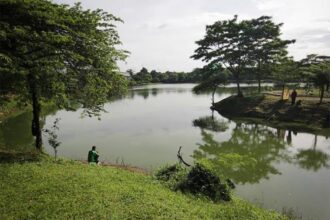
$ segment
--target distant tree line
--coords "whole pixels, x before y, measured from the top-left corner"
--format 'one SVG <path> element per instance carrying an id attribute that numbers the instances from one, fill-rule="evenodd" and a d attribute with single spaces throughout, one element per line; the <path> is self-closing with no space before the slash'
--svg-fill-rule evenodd
<path id="1" fill-rule="evenodd" d="M 147 68 L 143 67 L 139 72 L 135 72 L 131 69 L 127 70 L 125 75 L 128 77 L 131 86 L 144 84 L 151 83 L 199 83 L 204 80 L 207 71 L 207 67 L 196 68 L 189 72 L 184 72 L 168 71 L 162 72 L 154 70 L 149 71 Z M 257 73 L 252 71 L 248 74 L 243 74 L 241 78 L 242 82 L 251 81 L 257 81 Z M 235 82 L 235 77 L 229 74 L 227 77 L 229 82 Z M 270 81 L 274 79 L 271 75 L 267 75 L 261 80 L 265 80 Z"/>
<path id="2" fill-rule="evenodd" d="M 153 70 L 149 72 L 147 68 L 143 67 L 139 72 L 133 72 L 133 70 L 128 70 L 127 72 L 130 82 L 131 85 L 137 85 L 151 83 L 193 83 L 200 82 L 202 78 L 202 73 L 201 69 L 195 69 L 191 72 L 170 72 L 172 71 L 161 72 L 154 70 Z"/>

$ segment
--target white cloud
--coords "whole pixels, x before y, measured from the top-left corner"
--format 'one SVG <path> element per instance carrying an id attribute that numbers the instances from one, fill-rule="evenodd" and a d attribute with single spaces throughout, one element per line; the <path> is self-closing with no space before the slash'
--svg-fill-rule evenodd
<path id="1" fill-rule="evenodd" d="M 266 11 L 270 10 L 279 9 L 285 7 L 286 5 L 284 1 L 276 0 L 255 0 L 256 6 L 260 11 Z"/>

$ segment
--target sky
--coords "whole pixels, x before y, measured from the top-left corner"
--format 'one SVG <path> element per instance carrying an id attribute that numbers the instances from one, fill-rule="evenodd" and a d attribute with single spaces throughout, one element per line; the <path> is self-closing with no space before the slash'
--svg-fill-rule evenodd
<path id="1" fill-rule="evenodd" d="M 256 18 L 262 15 L 272 16 L 275 23 L 284 23 L 282 27 L 282 39 L 296 39 L 296 44 L 288 46 L 289 54 L 298 60 L 303 58 L 308 54 L 330 55 L 330 0 L 81 0 L 82 6 L 86 9 L 93 9 L 100 8 L 124 20 L 124 24 L 118 23 L 117 27 L 122 43 L 120 48 L 130 51 L 130 56 L 126 61 L 119 64 L 121 71 L 132 69 L 136 72 L 145 66 L 148 70 L 167 71 L 189 71 L 206 63 L 189 58 L 197 47 L 195 41 L 202 39 L 205 34 L 205 26 L 212 24 L 216 21 L 233 18 L 234 15 L 238 15 L 238 19 L 247 19 Z M 52 0 L 57 3 L 73 4 L 76 0 Z"/>

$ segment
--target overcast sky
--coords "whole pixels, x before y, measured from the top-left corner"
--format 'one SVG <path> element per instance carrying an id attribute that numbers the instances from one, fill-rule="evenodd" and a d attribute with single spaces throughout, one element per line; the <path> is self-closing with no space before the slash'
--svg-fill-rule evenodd
<path id="1" fill-rule="evenodd" d="M 262 15 L 271 15 L 276 23 L 284 23 L 282 29 L 283 39 L 297 39 L 296 43 L 289 47 L 289 53 L 297 59 L 300 59 L 311 53 L 330 55 L 330 0 L 81 0 L 83 7 L 92 9 L 101 8 L 123 19 L 125 24 L 118 24 L 118 30 L 123 44 L 122 48 L 131 52 L 130 56 L 125 63 L 120 64 L 122 72 L 128 69 L 137 71 L 144 67 L 150 70 L 154 69 L 160 71 L 189 71 L 196 67 L 200 67 L 204 64 L 189 58 L 196 48 L 195 41 L 201 39 L 205 33 L 205 26 L 219 20 L 228 19 L 237 14 L 239 19 L 245 19 L 256 18 Z M 76 0 L 52 0 L 57 3 L 73 4 Z"/>

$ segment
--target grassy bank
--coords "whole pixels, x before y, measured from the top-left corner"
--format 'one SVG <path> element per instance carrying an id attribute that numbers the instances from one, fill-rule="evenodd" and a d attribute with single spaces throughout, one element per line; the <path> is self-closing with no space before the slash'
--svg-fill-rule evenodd
<path id="1" fill-rule="evenodd" d="M 330 109 L 330 99 L 324 99 L 324 101 L 321 105 L 318 98 L 304 97 L 298 97 L 297 100 L 300 104 L 291 106 L 291 100 L 280 100 L 280 97 L 272 95 L 255 95 L 244 97 L 231 96 L 215 104 L 215 109 L 222 115 L 231 119 L 240 120 L 245 120 L 253 122 L 268 124 L 277 127 L 291 129 L 298 131 L 321 132 L 326 124 L 326 117 Z"/>
<path id="2" fill-rule="evenodd" d="M 39 161 L 20 163 L 0 163 L 0 175 L 0 219 L 121 219 L 287 219 L 274 212 L 263 210 L 237 198 L 230 202 L 217 204 L 213 203 L 208 200 L 174 192 L 161 185 L 151 176 L 136 173 L 113 167 L 92 166 L 73 161 L 63 161 L 55 163 L 46 156 Z"/>

